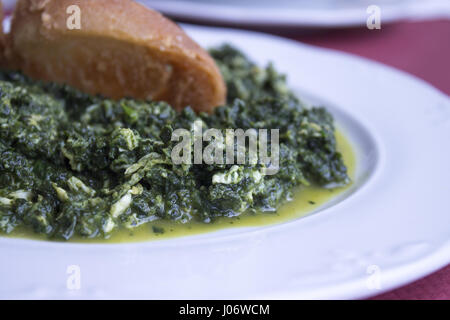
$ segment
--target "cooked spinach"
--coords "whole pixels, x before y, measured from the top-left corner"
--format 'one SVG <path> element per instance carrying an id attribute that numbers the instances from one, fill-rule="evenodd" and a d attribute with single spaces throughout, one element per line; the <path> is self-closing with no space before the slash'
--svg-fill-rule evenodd
<path id="1" fill-rule="evenodd" d="M 51 238 L 68 240 L 74 236 L 91 237 L 108 237 L 117 228 L 133 228 L 158 219 L 164 219 L 187 223 L 193 220 L 212 224 L 216 218 L 263 212 L 274 212 L 285 202 L 290 200 L 294 187 L 313 184 L 325 187 L 346 184 L 349 180 L 340 154 L 337 150 L 332 116 L 323 108 L 305 108 L 287 87 L 285 77 L 276 72 L 272 65 L 261 69 L 232 47 L 226 45 L 211 51 L 225 79 L 228 89 L 228 105 L 217 107 L 212 114 L 196 113 L 189 107 L 178 113 L 168 103 L 127 99 L 115 101 L 96 96 L 90 96 L 65 85 L 36 82 L 17 72 L 0 72 L 0 232 L 9 233 L 19 226 L 26 226 Z M 172 131 L 178 128 L 191 129 L 195 120 L 201 120 L 205 128 L 280 129 L 280 169 L 277 174 L 264 176 L 259 175 L 262 165 L 172 164 L 171 151 L 175 144 L 170 138 Z M 154 232 L 162 231 L 153 227 Z"/>

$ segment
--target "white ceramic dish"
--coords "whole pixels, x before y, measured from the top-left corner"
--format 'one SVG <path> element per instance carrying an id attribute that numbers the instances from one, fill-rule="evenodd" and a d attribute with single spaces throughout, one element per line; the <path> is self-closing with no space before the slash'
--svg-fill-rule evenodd
<path id="1" fill-rule="evenodd" d="M 141 2 L 172 17 L 209 23 L 220 23 L 234 25 L 299 27 L 334 27 L 365 26 L 369 15 L 367 8 L 371 5 L 377 4 L 381 10 L 381 23 L 396 21 L 400 19 L 416 19 L 446 17 L 450 19 L 450 2 L 446 0 L 381 0 L 377 1 L 367 0 L 318 0 L 314 1 L 302 0 L 280 0 L 276 1 L 268 0 L 138 0 Z"/>
<path id="2" fill-rule="evenodd" d="M 382 65 L 349 55 L 313 47 L 267 35 L 240 31 L 184 26 L 190 35 L 205 47 L 229 42 L 243 50 L 259 64 L 273 61 L 278 69 L 287 73 L 292 87 L 306 94 L 310 100 L 317 99 L 331 110 L 337 122 L 353 143 L 357 152 L 358 164 L 354 187 L 339 198 L 308 217 L 274 226 L 223 230 L 218 232 L 183 238 L 140 243 L 116 244 L 81 244 L 44 242 L 20 239 L 0 238 L 0 298 L 185 298 L 235 299 L 248 298 L 358 298 L 373 295 L 417 279 L 449 263 L 450 259 L 450 232 L 449 171 L 450 105 L 449 98 L 424 82 L 406 74 Z M 76 290 L 70 285 L 74 270 L 80 270 L 80 288 Z"/>

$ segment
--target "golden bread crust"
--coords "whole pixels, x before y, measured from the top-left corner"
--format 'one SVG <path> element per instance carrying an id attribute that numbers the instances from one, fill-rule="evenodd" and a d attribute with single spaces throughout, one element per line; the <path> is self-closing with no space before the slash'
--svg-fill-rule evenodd
<path id="1" fill-rule="evenodd" d="M 25 74 L 38 79 L 66 83 L 92 94 L 99 94 L 115 99 L 126 97 L 167 101 L 177 109 L 181 109 L 188 105 L 199 111 L 209 111 L 225 102 L 226 88 L 217 66 L 209 54 L 193 41 L 175 24 L 158 13 L 130 0 L 19 0 L 13 18 L 10 35 L 12 56 L 17 59 L 20 68 Z M 69 29 L 67 22 L 70 15 L 66 9 L 74 4 L 80 8 L 80 29 Z"/>

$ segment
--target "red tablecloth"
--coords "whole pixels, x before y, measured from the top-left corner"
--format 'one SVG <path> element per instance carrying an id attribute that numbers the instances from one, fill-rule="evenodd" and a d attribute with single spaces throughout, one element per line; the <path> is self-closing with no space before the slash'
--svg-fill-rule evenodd
<path id="1" fill-rule="evenodd" d="M 386 26 L 382 26 L 381 30 L 355 29 L 320 31 L 299 35 L 284 32 L 283 35 L 293 39 L 318 46 L 340 50 L 369 58 L 408 72 L 428 82 L 450 96 L 450 20 L 436 20 L 434 21 L 408 22 L 401 22 Z M 413 283 L 398 289 L 377 296 L 372 299 L 450 299 L 450 265 L 437 272 Z"/>
<path id="2" fill-rule="evenodd" d="M 450 96 L 450 20 L 434 20 L 436 21 L 403 22 L 382 26 L 381 30 L 370 30 L 366 28 L 356 29 L 335 30 L 310 33 L 299 36 L 287 34 L 290 38 L 318 46 L 340 50 L 369 58 L 408 72 L 428 82 Z"/>

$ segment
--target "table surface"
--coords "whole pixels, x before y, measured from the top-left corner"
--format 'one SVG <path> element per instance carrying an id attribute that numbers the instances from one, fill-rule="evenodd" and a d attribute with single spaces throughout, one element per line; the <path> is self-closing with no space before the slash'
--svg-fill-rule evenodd
<path id="1" fill-rule="evenodd" d="M 428 82 L 450 96 L 450 20 L 435 20 L 430 21 L 400 22 L 384 26 L 379 30 L 370 30 L 366 28 L 336 30 L 316 32 L 296 36 L 290 32 L 286 34 L 287 37 L 310 44 L 343 51 L 365 57 L 394 67 L 414 75 Z"/>
<path id="2" fill-rule="evenodd" d="M 358 55 L 392 66 L 421 78 L 450 96 L 450 20 L 435 20 L 429 21 L 400 22 L 382 27 L 381 30 L 353 29 L 318 31 L 300 35 L 295 35 L 292 31 L 286 32 L 274 32 L 280 35 L 309 44 L 338 50 Z M 428 276 L 413 283 L 389 292 L 374 297 L 371 299 L 450 299 L 450 264 L 448 266 Z"/>

